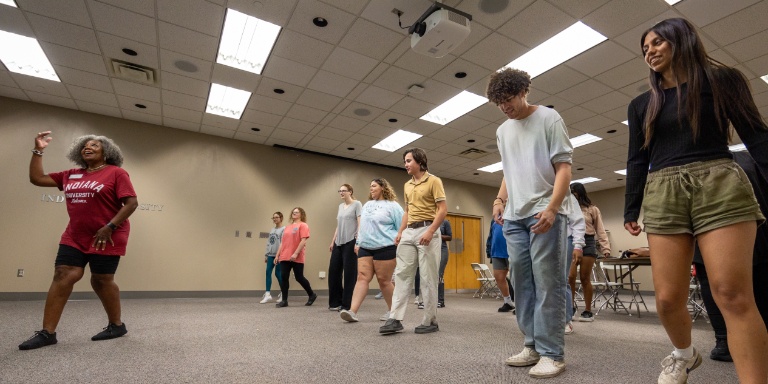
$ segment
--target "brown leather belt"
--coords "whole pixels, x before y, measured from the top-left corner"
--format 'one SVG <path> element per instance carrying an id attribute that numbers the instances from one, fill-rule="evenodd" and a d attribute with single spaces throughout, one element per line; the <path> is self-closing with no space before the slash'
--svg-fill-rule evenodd
<path id="1" fill-rule="evenodd" d="M 410 223 L 407 225 L 407 227 L 413 229 L 430 226 L 433 222 L 434 221 L 418 221 L 420 222 L 416 222 Z"/>

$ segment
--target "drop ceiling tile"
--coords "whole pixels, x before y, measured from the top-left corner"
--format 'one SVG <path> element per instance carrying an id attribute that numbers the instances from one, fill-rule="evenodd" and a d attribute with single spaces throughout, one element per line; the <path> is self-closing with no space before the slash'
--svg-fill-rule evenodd
<path id="1" fill-rule="evenodd" d="M 262 78 L 256 91 L 257 94 L 283 101 L 292 103 L 296 101 L 303 91 L 302 87 L 294 85 L 268 77 L 262 77 Z M 282 89 L 285 93 L 279 94 L 274 92 L 275 89 Z"/>
<path id="2" fill-rule="evenodd" d="M 761 2 L 758 0 L 738 0 L 728 1 L 706 0 L 688 0 L 675 5 L 675 9 L 682 13 L 684 17 L 699 27 L 704 27 L 711 23 L 722 19 L 749 6 Z M 744 24 L 738 24 L 737 27 L 744 27 Z"/>
<path id="3" fill-rule="evenodd" d="M 502 112 L 492 103 L 488 102 L 469 112 L 469 115 L 480 118 L 487 121 L 491 122 L 495 122 L 502 119 L 506 120 L 506 118 Z M 497 127 L 500 124 L 496 124 Z M 485 96 L 484 94 L 481 96 Z"/>
<path id="4" fill-rule="evenodd" d="M 157 36 L 156 21 L 154 18 L 92 0 L 88 0 L 89 7 L 94 26 L 96 30 L 151 45 L 157 45 Z"/>
<path id="5" fill-rule="evenodd" d="M 98 55 L 66 47 L 59 45 L 40 42 L 42 48 L 51 63 L 55 64 L 102 75 L 108 75 L 103 58 Z"/>
<path id="6" fill-rule="evenodd" d="M 88 88 L 85 88 L 72 85 L 67 85 L 66 87 L 72 97 L 77 101 L 82 101 L 109 106 L 117 108 L 118 106 L 117 100 L 114 94 L 110 92 L 105 92 Z"/>
<path id="7" fill-rule="evenodd" d="M 333 45 L 328 43 L 289 29 L 286 29 L 281 32 L 271 54 L 310 66 L 314 68 L 319 68 L 326 60 L 334 49 Z"/>
<path id="8" fill-rule="evenodd" d="M 387 109 L 404 97 L 404 95 L 371 85 L 366 87 L 364 91 L 355 100 L 365 104 L 372 105 L 379 108 Z"/>
<path id="9" fill-rule="evenodd" d="M 204 112 L 206 107 L 206 99 L 185 94 L 171 91 L 163 89 L 161 93 L 163 104 L 200 112 Z"/>
<path id="10" fill-rule="evenodd" d="M 116 94 L 156 102 L 160 102 L 160 89 L 158 88 L 131 82 L 119 79 L 113 78 L 112 81 Z"/>
<path id="11" fill-rule="evenodd" d="M 163 49 L 160 49 L 160 56 L 161 70 L 183 76 L 190 77 L 208 82 L 211 77 L 213 62 L 203 60 L 179 53 Z M 174 63 L 183 62 L 187 66 L 190 64 L 197 69 L 195 72 L 189 72 L 178 68 Z"/>
<path id="12" fill-rule="evenodd" d="M 90 20 L 88 16 L 88 12 L 84 0 L 17 0 L 18 6 L 26 11 L 45 16 L 69 23 L 88 28 L 92 27 Z M 3 13 L 7 10 L 3 8 Z"/>
<path id="13" fill-rule="evenodd" d="M 30 91 L 24 91 L 29 98 L 33 102 L 57 106 L 60 107 L 72 109 L 78 109 L 75 103 L 72 99 L 49 94 Z"/>
<path id="14" fill-rule="evenodd" d="M 344 110 L 340 112 L 340 114 L 351 118 L 362 120 L 369 122 L 371 122 L 379 116 L 384 112 L 384 110 L 368 105 L 363 104 L 358 102 L 351 102 Z"/>
<path id="15" fill-rule="evenodd" d="M 576 123 L 571 124 L 570 126 L 583 132 L 592 133 L 602 130 L 603 128 L 615 123 L 615 121 L 604 117 L 600 115 L 597 115 L 591 118 L 586 119 Z"/>
<path id="16" fill-rule="evenodd" d="M 194 123 L 186 121 L 178 120 L 165 117 L 162 120 L 164 126 L 194 132 L 200 132 L 200 123 Z"/>
<path id="17" fill-rule="evenodd" d="M 739 64 L 735 58 L 728 52 L 722 49 L 718 49 L 713 51 L 709 51 L 708 54 L 710 57 L 726 65 L 731 66 L 735 66 Z"/>
<path id="18" fill-rule="evenodd" d="M 300 132 L 306 134 L 310 132 L 315 128 L 316 124 L 287 117 L 284 117 L 278 125 L 278 128 L 285 129 L 296 132 Z"/>
<path id="19" fill-rule="evenodd" d="M 482 127 L 487 125 L 487 121 L 474 117 L 470 115 L 464 115 L 453 121 L 447 125 L 450 128 L 460 130 L 466 132 L 473 132 Z"/>
<path id="20" fill-rule="evenodd" d="M 669 10 L 668 5 L 663 2 L 655 0 L 615 0 L 607 3 L 603 6 L 583 18 L 583 22 L 587 25 L 609 38 L 613 38 L 642 23 L 664 12 Z"/>
<path id="21" fill-rule="evenodd" d="M 158 28 L 159 44 L 161 48 L 185 54 L 197 58 L 208 61 L 215 61 L 218 50 L 218 38 L 188 29 L 164 22 L 158 22 Z"/>
<path id="22" fill-rule="evenodd" d="M 642 53 L 640 39 L 643 33 L 657 23 L 663 20 L 671 18 L 680 17 L 680 14 L 671 8 L 666 11 L 658 15 L 649 18 L 643 22 L 635 25 L 630 29 L 615 37 L 609 37 L 611 40 L 623 46 L 631 52 L 636 54 L 638 57 L 642 57 Z"/>
<path id="23" fill-rule="evenodd" d="M 127 110 L 122 110 L 123 117 L 127 119 L 156 125 L 162 125 L 162 120 L 161 116 L 157 115 L 153 115 Z"/>
<path id="24" fill-rule="evenodd" d="M 340 97 L 344 97 L 352 91 L 352 89 L 358 84 L 355 80 L 329 72 L 323 70 L 319 70 L 309 83 L 307 87 L 316 91 L 327 93 Z"/>
<path id="25" fill-rule="evenodd" d="M 321 0 L 325 3 L 335 6 L 335 7 L 346 11 L 356 15 L 359 15 L 364 8 L 367 2 L 356 0 Z"/>
<path id="26" fill-rule="evenodd" d="M 411 25 L 431 6 L 431 2 L 427 0 L 392 0 L 388 1 L 370 1 L 361 14 L 361 17 L 389 29 L 402 35 L 406 35 L 407 31 L 403 29 Z M 403 14 L 399 17 L 391 11 L 396 8 Z"/>
<path id="27" fill-rule="evenodd" d="M 101 49 L 103 55 L 110 59 L 115 59 L 156 69 L 160 68 L 159 67 L 158 51 L 156 46 L 145 44 L 120 37 L 101 32 L 97 32 L 97 37 L 99 41 Z M 134 51 L 138 54 L 134 57 L 121 51 L 126 48 Z"/>
<path id="28" fill-rule="evenodd" d="M 627 108 L 631 99 L 627 96 L 617 91 L 613 91 L 581 104 L 584 107 L 588 109 L 601 114 L 620 107 Z"/>
<path id="29" fill-rule="evenodd" d="M 240 120 L 225 117 L 206 113 L 203 114 L 202 125 L 205 126 L 205 125 L 231 130 L 233 131 L 237 129 L 240 123 Z"/>
<path id="30" fill-rule="evenodd" d="M 117 97 L 120 108 L 124 114 L 128 112 L 142 114 L 149 114 L 158 116 L 161 116 L 161 104 L 152 101 L 129 96 L 118 95 Z M 147 108 L 143 108 L 136 107 L 136 104 L 140 104 L 145 106 Z"/>
<path id="31" fill-rule="evenodd" d="M 392 64 L 396 61 L 407 52 L 409 52 L 411 49 L 410 39 L 406 38 L 406 39 L 401 40 L 401 42 L 387 55 L 383 61 L 388 64 Z"/>
<path id="32" fill-rule="evenodd" d="M 203 0 L 157 0 L 157 10 L 159 19 L 165 21 L 218 38 L 222 29 L 225 15 L 225 8 Z"/>
<path id="33" fill-rule="evenodd" d="M 163 106 L 163 117 L 168 118 L 195 123 L 199 124 L 202 120 L 203 112 L 186 109 L 168 105 Z"/>
<path id="34" fill-rule="evenodd" d="M 326 111 L 297 104 L 294 104 L 285 116 L 300 120 L 317 124 L 321 122 L 328 112 Z"/>
<path id="35" fill-rule="evenodd" d="M 426 77 L 397 67 L 391 66 L 372 84 L 397 93 L 405 94 L 410 86 L 416 84 L 422 84 L 426 79 Z"/>
<path id="36" fill-rule="evenodd" d="M 86 102 L 84 101 L 74 101 L 77 105 L 79 110 L 86 112 L 102 115 L 123 118 L 119 108 L 107 106 L 102 104 Z"/>
<path id="37" fill-rule="evenodd" d="M 310 66 L 276 56 L 272 55 L 268 60 L 265 68 L 262 74 L 267 77 L 286 82 L 297 86 L 304 87 L 308 84 L 317 71 L 318 70 Z"/>
<path id="38" fill-rule="evenodd" d="M 245 71 L 240 70 L 235 68 L 220 64 L 214 64 L 211 82 L 250 92 L 254 92 L 256 90 L 262 76 Z"/>
<path id="39" fill-rule="evenodd" d="M 295 145 L 303 139 L 307 135 L 304 133 L 295 132 L 285 129 L 279 129 L 274 131 L 270 137 L 270 139 L 291 143 L 291 146 Z"/>
<path id="40" fill-rule="evenodd" d="M 340 140 L 331 139 L 318 136 L 310 138 L 307 144 L 311 146 L 321 148 L 327 150 L 333 150 L 341 144 Z"/>
<path id="41" fill-rule="evenodd" d="M 496 137 L 496 133 L 500 125 L 501 124 L 489 124 L 480 128 L 474 132 L 473 133 L 478 136 L 490 139 L 492 139 L 495 141 Z"/>
<path id="42" fill-rule="evenodd" d="M 10 75 L 10 72 L 5 70 L 1 67 L 0 68 L 0 85 L 6 86 L 9 87 L 16 88 L 18 87 L 15 82 Z"/>
<path id="43" fill-rule="evenodd" d="M 390 110 L 387 110 L 375 119 L 374 118 L 373 122 L 380 125 L 392 127 L 396 128 L 400 128 L 412 122 L 416 118 L 396 113 Z M 389 121 L 392 119 L 397 121 Z"/>
<path id="44" fill-rule="evenodd" d="M 316 91 L 309 89 L 305 89 L 296 101 L 297 104 L 308 106 L 326 111 L 331 111 L 342 99 L 339 97 Z"/>
<path id="45" fill-rule="evenodd" d="M 337 144 L 348 139 L 355 134 L 352 132 L 332 127 L 326 127 L 318 132 L 317 137 L 323 138 L 337 140 Z"/>
<path id="46" fill-rule="evenodd" d="M 351 100 L 355 100 L 368 86 L 368 84 L 362 83 L 357 83 L 353 89 L 345 96 L 345 98 Z"/>
<path id="47" fill-rule="evenodd" d="M 290 108 L 292 104 L 284 101 L 260 95 L 253 93 L 247 105 L 247 108 L 282 116 L 286 114 Z"/>
<path id="48" fill-rule="evenodd" d="M 547 1 L 566 13 L 576 18 L 580 19 L 596 10 L 606 3 L 611 0 L 581 0 L 577 1 L 571 0 L 547 0 Z"/>
<path id="49" fill-rule="evenodd" d="M 473 16 L 472 22 L 481 24 L 492 29 L 497 29 L 513 16 L 517 15 L 532 4 L 535 0 L 501 1 L 473 0 L 463 0 L 456 8 Z"/>
<path id="50" fill-rule="evenodd" d="M 557 66 L 532 80 L 532 86 L 550 95 L 555 95 L 562 97 L 558 93 L 588 79 L 586 76 L 566 66 Z"/>
<path id="51" fill-rule="evenodd" d="M 332 114 L 338 114 L 344 110 L 352 101 L 347 99 L 343 99 L 332 111 Z"/>
<path id="52" fill-rule="evenodd" d="M 378 143 L 380 140 L 379 138 L 362 134 L 356 133 L 346 139 L 345 144 L 352 144 L 355 146 L 361 146 L 369 148 Z"/>
<path id="53" fill-rule="evenodd" d="M 422 137 L 413 142 L 412 146 L 421 148 L 427 151 L 431 151 L 441 147 L 449 143 L 443 140 L 427 136 L 422 136 Z"/>
<path id="54" fill-rule="evenodd" d="M 588 76 L 593 77 L 637 57 L 637 54 L 631 52 L 625 48 L 611 41 L 604 41 L 604 42 L 581 54 L 565 62 L 564 64 Z"/>
<path id="55" fill-rule="evenodd" d="M 725 47 L 725 49 L 732 53 L 739 61 L 748 61 L 764 55 L 768 54 L 768 46 L 763 42 L 768 41 L 768 29 L 759 33 L 741 40 Z"/>
<path id="56" fill-rule="evenodd" d="M 423 135 L 428 135 L 432 134 L 437 131 L 445 127 L 431 122 L 419 119 L 415 119 L 403 128 L 403 130 Z"/>
<path id="57" fill-rule="evenodd" d="M 647 91 L 650 89 L 649 84 L 647 79 L 640 80 L 632 84 L 625 86 L 619 90 L 626 95 L 631 96 L 629 97 L 634 98 Z M 647 78 L 647 74 L 646 77 Z"/>
<path id="58" fill-rule="evenodd" d="M 356 52 L 378 60 L 383 60 L 404 38 L 404 36 L 396 32 L 361 18 L 358 18 L 340 42 L 339 46 Z"/>
<path id="59" fill-rule="evenodd" d="M 592 117 L 597 114 L 578 105 L 565 110 L 558 110 L 565 123 L 569 126 L 580 121 L 582 121 Z"/>
<path id="60" fill-rule="evenodd" d="M 0 14 L 0 30 L 21 35 L 24 36 L 36 38 L 37 37 L 24 16 L 24 14 L 20 9 L 14 8 L 6 7 Z"/>
<path id="61" fill-rule="evenodd" d="M 433 76 L 456 59 L 456 56 L 448 54 L 440 58 L 429 58 L 412 50 L 408 50 L 394 62 L 394 65 L 407 70 L 427 77 L 431 77 Z"/>
<path id="62" fill-rule="evenodd" d="M 436 105 L 419 100 L 409 96 L 407 96 L 398 102 L 390 108 L 391 111 L 397 113 L 416 118 L 418 118 L 424 115 L 436 107 Z"/>
<path id="63" fill-rule="evenodd" d="M 108 77 L 88 72 L 62 66 L 55 65 L 54 68 L 61 81 L 64 83 L 111 93 L 113 91 L 111 83 Z"/>
<path id="64" fill-rule="evenodd" d="M 73 48 L 78 50 L 97 54 L 100 52 L 94 31 L 92 29 L 68 23 L 54 19 L 34 14 L 28 13 L 27 18 L 35 32 L 35 36 L 38 40 Z"/>
<path id="65" fill-rule="evenodd" d="M 321 40 L 333 44 L 338 44 L 355 20 L 355 16 L 336 8 L 315 0 L 304 0 L 299 2 L 292 15 L 286 27 L 287 28 Z M 320 17 L 328 20 L 328 26 L 320 28 L 314 25 L 312 21 L 316 17 Z"/>
<path id="66" fill-rule="evenodd" d="M 535 47 L 576 23 L 577 19 L 559 10 L 559 9 L 545 1 L 536 1 L 509 20 L 496 31 L 527 47 L 531 48 Z"/>
<path id="67" fill-rule="evenodd" d="M 640 58 L 635 58 L 635 59 L 620 65 L 595 77 L 595 79 L 608 86 L 614 88 L 621 88 L 633 83 L 640 81 L 647 78 L 649 70 L 644 61 Z"/>
<path id="68" fill-rule="evenodd" d="M 459 57 L 433 76 L 433 79 L 460 89 L 465 89 L 473 84 L 489 77 L 494 72 L 474 64 L 460 58 Z M 457 78 L 455 75 L 461 71 L 467 75 L 463 78 Z"/>
<path id="69" fill-rule="evenodd" d="M 358 80 L 362 80 L 377 66 L 378 62 L 374 59 L 363 55 L 340 47 L 336 47 L 322 66 L 324 70 Z"/>
<path id="70" fill-rule="evenodd" d="M 328 127 L 329 126 L 352 132 L 356 132 L 360 130 L 366 125 L 365 121 L 341 115 L 337 115 L 333 120 L 328 123 Z"/>
<path id="71" fill-rule="evenodd" d="M 467 50 L 468 50 L 476 45 L 481 41 L 490 35 L 492 31 L 486 27 L 480 24 L 475 23 L 471 23 L 471 33 L 459 46 L 454 49 L 451 53 L 457 56 L 463 57 Z"/>
<path id="72" fill-rule="evenodd" d="M 173 73 L 163 71 L 161 74 L 161 84 L 164 89 L 173 91 L 201 98 L 207 99 L 210 88 L 210 84 L 207 82 Z"/>
<path id="73" fill-rule="evenodd" d="M 280 122 L 283 118 L 283 116 L 260 111 L 252 109 L 246 109 L 242 115 L 241 120 L 259 124 L 265 126 L 272 127 L 276 127 Z"/>
<path id="74" fill-rule="evenodd" d="M 210 126 L 203 124 L 200 129 L 200 133 L 216 136 L 227 138 L 234 138 L 236 131 L 228 129 L 214 126 Z"/>
<path id="75" fill-rule="evenodd" d="M 24 92 L 24 91 L 19 88 L 0 85 L 0 96 L 24 100 L 30 100 Z"/>
<path id="76" fill-rule="evenodd" d="M 57 82 L 15 73 L 10 73 L 11 77 L 18 86 L 26 91 L 30 91 L 45 94 L 67 98 L 71 97 L 64 84 Z"/>
<path id="77" fill-rule="evenodd" d="M 466 135 L 466 132 L 446 127 L 442 127 L 437 130 L 429 135 L 430 137 L 437 138 L 451 142 L 457 140 L 462 136 Z"/>
<path id="78" fill-rule="evenodd" d="M 764 1 L 760 1 L 740 11 L 716 21 L 702 28 L 703 33 L 704 32 L 718 43 L 722 45 L 728 45 L 763 31 L 766 29 L 765 21 L 765 17 L 768 13 L 768 3 Z M 732 1 L 722 5 L 713 4 L 712 6 L 715 10 L 724 8 L 743 7 L 746 1 Z M 710 10 L 707 10 L 708 15 Z"/>
<path id="79" fill-rule="evenodd" d="M 461 57 L 487 69 L 495 71 L 501 68 L 528 51 L 525 47 L 498 33 L 494 32 L 471 48 Z"/>

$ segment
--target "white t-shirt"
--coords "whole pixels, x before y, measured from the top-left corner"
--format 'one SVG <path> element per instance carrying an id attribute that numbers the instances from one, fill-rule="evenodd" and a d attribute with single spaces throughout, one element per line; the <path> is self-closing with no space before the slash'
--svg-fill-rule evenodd
<path id="1" fill-rule="evenodd" d="M 560 115 L 553 109 L 543 106 L 539 106 L 528 118 L 519 120 L 509 119 L 497 129 L 497 145 L 501 155 L 504 175 L 509 199 L 503 216 L 504 220 L 518 220 L 530 217 L 544 210 L 551 200 L 554 188 L 555 176 L 554 163 L 572 163 L 573 148 L 569 139 L 566 127 Z M 570 200 L 565 198 L 558 212 L 567 215 L 570 211 Z"/>

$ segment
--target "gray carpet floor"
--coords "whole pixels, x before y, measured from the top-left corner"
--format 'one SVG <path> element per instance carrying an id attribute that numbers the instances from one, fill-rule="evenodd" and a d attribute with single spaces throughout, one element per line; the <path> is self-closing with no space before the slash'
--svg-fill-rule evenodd
<path id="1" fill-rule="evenodd" d="M 105 315 L 98 300 L 72 301 L 67 304 L 58 331 L 59 344 L 32 351 L 20 351 L 16 346 L 40 328 L 43 306 L 41 301 L 0 302 L 0 383 L 511 383 L 655 383 L 660 370 L 660 362 L 672 349 L 655 312 L 652 297 L 647 298 L 650 310 L 640 317 L 606 311 L 601 312 L 594 323 L 575 323 L 575 333 L 566 337 L 566 371 L 559 377 L 542 381 L 528 377 L 528 368 L 505 367 L 504 360 L 521 349 L 523 339 L 513 315 L 496 312 L 501 302 L 493 299 L 475 299 L 469 294 L 447 294 L 446 307 L 438 312 L 440 332 L 424 335 L 413 334 L 413 329 L 420 321 L 422 312 L 410 303 L 404 322 L 405 332 L 384 337 L 378 334 L 379 318 L 386 309 L 385 303 L 370 296 L 360 310 L 360 323 L 346 323 L 327 309 L 327 297 L 320 297 L 312 308 L 304 306 L 307 297 L 294 294 L 287 308 L 275 308 L 274 304 L 259 305 L 257 298 L 155 299 L 123 299 L 123 319 L 130 331 L 126 336 L 115 340 L 94 342 L 89 339 L 106 325 Z M 690 375 L 690 383 L 737 383 L 733 364 L 707 359 L 715 340 L 710 325 L 700 318 L 694 323 L 693 341 L 704 357 L 704 363 Z"/>

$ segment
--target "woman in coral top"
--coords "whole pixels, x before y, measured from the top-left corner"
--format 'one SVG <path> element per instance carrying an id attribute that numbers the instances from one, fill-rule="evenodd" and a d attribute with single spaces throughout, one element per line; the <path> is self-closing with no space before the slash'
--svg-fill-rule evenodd
<path id="1" fill-rule="evenodd" d="M 309 298 L 305 305 L 311 307 L 318 295 L 314 293 L 309 282 L 304 276 L 304 267 L 306 243 L 310 236 L 309 228 L 306 222 L 306 213 L 302 207 L 296 207 L 291 212 L 291 224 L 285 226 L 281 243 L 277 253 L 278 256 L 274 263 L 280 263 L 281 273 L 281 278 L 280 285 L 282 293 L 282 300 L 275 305 L 279 308 L 288 306 L 289 280 L 292 270 L 294 273 L 295 278 L 308 294 Z"/>

